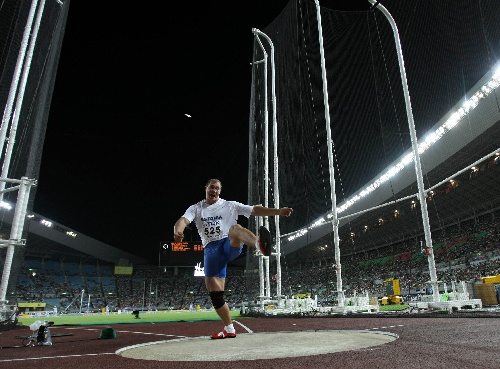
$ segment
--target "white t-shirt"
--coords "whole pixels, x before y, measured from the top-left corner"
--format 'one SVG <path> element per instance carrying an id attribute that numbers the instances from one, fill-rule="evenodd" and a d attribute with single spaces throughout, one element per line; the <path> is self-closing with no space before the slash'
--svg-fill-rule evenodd
<path id="1" fill-rule="evenodd" d="M 216 203 L 209 205 L 203 200 L 189 207 L 183 216 L 191 222 L 195 220 L 198 231 L 202 241 L 203 246 L 206 246 L 209 242 L 222 239 L 228 236 L 228 233 L 231 226 L 237 223 L 238 216 L 242 215 L 249 218 L 254 206 L 244 204 L 234 201 L 227 201 L 220 198 Z"/>

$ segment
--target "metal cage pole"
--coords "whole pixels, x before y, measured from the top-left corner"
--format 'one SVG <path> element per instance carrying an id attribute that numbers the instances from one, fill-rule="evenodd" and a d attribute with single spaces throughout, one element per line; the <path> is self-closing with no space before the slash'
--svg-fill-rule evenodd
<path id="1" fill-rule="evenodd" d="M 38 9 L 34 27 L 32 31 L 32 36 L 29 43 L 28 51 L 24 65 L 20 84 L 15 106 L 13 121 L 12 122 L 5 154 L 1 176 L 6 177 L 8 176 L 13 149 L 14 149 L 15 139 L 19 122 L 20 113 L 23 101 L 28 78 L 39 29 L 45 5 L 45 0 L 42 0 Z M 5 189 L 5 182 L 0 182 L 0 190 Z"/>
<path id="2" fill-rule="evenodd" d="M 265 80 L 265 164 L 265 202 L 264 206 L 268 207 L 268 168 L 269 164 L 268 155 L 268 114 L 267 103 L 268 99 L 267 90 L 267 59 L 268 55 L 258 36 L 261 35 L 267 40 L 270 46 L 271 56 L 271 83 L 273 111 L 273 144 L 274 192 L 275 196 L 274 207 L 279 208 L 279 186 L 278 173 L 279 167 L 278 163 L 277 138 L 277 129 L 275 81 L 274 45 L 271 39 L 264 33 L 259 30 L 254 28 L 252 31 L 257 39 L 265 57 L 265 72 L 264 76 Z M 282 297 L 281 280 L 280 239 L 279 216 L 275 216 L 276 249 L 277 277 L 277 295 L 279 301 Z M 266 275 L 267 297 L 271 297 L 270 293 L 269 258 L 266 256 Z M 265 217 L 265 226 L 269 228 L 269 222 L 268 217 Z"/>
<path id="3" fill-rule="evenodd" d="M 427 196 L 424 185 L 420 159 L 418 148 L 418 144 L 414 122 L 411 105 L 404 64 L 399 34 L 396 23 L 387 9 L 376 0 L 367 0 L 373 5 L 372 8 L 378 8 L 389 22 L 393 31 L 396 48 L 406 107 L 409 128 L 412 146 L 413 157 L 414 161 L 418 188 L 418 197 L 420 204 L 425 237 L 426 251 L 428 258 L 431 285 L 433 289 L 433 301 L 438 302 L 440 298 L 439 293 L 432 241 L 428 213 L 426 200 Z"/>
<path id="4" fill-rule="evenodd" d="M 0 305 L 7 305 L 7 293 L 15 248 L 18 245 L 24 245 L 25 241 L 22 237 L 31 187 L 37 182 L 29 179 L 23 176 L 21 180 L 7 180 L 3 179 L 2 183 L 6 181 L 20 183 L 19 189 L 11 231 L 9 243 L 5 259 L 4 266 L 0 288 Z"/>
<path id="5" fill-rule="evenodd" d="M 14 100 L 17 93 L 17 90 L 26 54 L 26 50 L 28 46 L 28 42 L 31 32 L 36 9 L 38 2 L 37 0 L 33 0 L 31 6 L 26 26 L 24 31 L 20 49 L 14 73 L 14 77 L 12 81 L 6 106 L 2 120 L 0 131 L 0 147 L 4 147 L 7 130 L 12 114 L 12 108 L 14 104 Z"/>
<path id="6" fill-rule="evenodd" d="M 318 0 L 315 1 L 317 12 L 317 16 L 319 40 L 321 60 L 321 64 L 323 85 L 323 91 L 325 111 L 326 130 L 330 179 L 331 190 L 332 212 L 333 218 L 332 223 L 334 234 L 335 260 L 335 266 L 337 281 L 338 306 L 343 308 L 344 304 L 341 270 L 340 256 L 339 239 L 339 235 L 338 228 L 339 224 L 336 199 L 335 178 L 333 156 L 333 142 L 331 137 L 330 114 L 328 100 L 328 94 L 326 73 L 324 53 L 322 33 L 321 17 L 320 8 Z"/>

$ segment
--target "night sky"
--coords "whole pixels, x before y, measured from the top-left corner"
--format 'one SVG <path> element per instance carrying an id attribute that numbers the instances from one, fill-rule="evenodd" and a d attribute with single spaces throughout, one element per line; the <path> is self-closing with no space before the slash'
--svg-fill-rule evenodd
<path id="1" fill-rule="evenodd" d="M 260 0 L 249 2 L 222 1 L 214 2 L 178 2 L 138 4 L 97 3 L 73 0 L 70 5 L 51 106 L 36 194 L 34 211 L 76 231 L 131 253 L 155 260 L 161 241 L 171 240 L 174 223 L 190 205 L 204 198 L 204 184 L 210 178 L 219 178 L 223 183 L 222 198 L 247 203 L 248 136 L 253 38 L 252 28 L 265 29 L 287 4 L 286 0 Z M 320 5 L 334 9 L 349 10 L 368 9 L 369 3 L 365 0 L 332 1 L 320 1 Z"/>

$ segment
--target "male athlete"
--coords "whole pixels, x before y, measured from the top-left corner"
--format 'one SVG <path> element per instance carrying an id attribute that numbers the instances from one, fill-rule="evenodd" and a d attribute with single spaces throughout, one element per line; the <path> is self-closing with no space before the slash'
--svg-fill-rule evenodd
<path id="1" fill-rule="evenodd" d="M 179 243 L 183 240 L 185 228 L 194 220 L 204 248 L 204 262 L 205 284 L 212 302 L 213 307 L 224 324 L 223 331 L 212 334 L 211 339 L 236 338 L 236 332 L 231 319 L 229 308 L 224 299 L 226 271 L 228 262 L 233 260 L 240 255 L 244 244 L 248 246 L 259 248 L 263 255 L 270 256 L 272 249 L 270 232 L 264 227 L 260 227 L 259 232 L 260 239 L 249 230 L 237 224 L 238 216 L 274 216 L 278 215 L 287 217 L 292 214 L 293 209 L 288 207 L 280 208 L 268 208 L 260 205 L 252 206 L 233 201 L 227 201 L 219 197 L 222 185 L 218 179 L 210 179 L 205 186 L 206 198 L 189 207 L 182 217 L 178 219 L 174 226 L 174 240 Z"/>

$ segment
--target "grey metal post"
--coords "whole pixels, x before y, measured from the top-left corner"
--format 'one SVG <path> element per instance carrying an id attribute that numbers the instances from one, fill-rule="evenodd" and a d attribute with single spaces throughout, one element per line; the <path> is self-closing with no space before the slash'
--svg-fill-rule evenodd
<path id="1" fill-rule="evenodd" d="M 15 98 L 21 74 L 21 70 L 23 66 L 29 38 L 31 33 L 34 16 L 38 1 L 37 0 L 33 0 L 31 6 L 26 26 L 24 31 L 20 49 L 14 73 L 14 77 L 12 81 L 6 106 L 2 120 L 0 131 L 0 148 L 4 146 L 8 125 L 10 121 Z"/>
<path id="2" fill-rule="evenodd" d="M 264 61 L 265 63 L 265 120 L 265 176 L 264 180 L 265 190 L 265 202 L 264 206 L 268 206 L 268 167 L 269 163 L 268 158 L 268 114 L 267 103 L 268 99 L 267 90 L 267 59 L 268 55 L 257 35 L 262 35 L 268 42 L 270 46 L 271 58 L 271 89 L 272 95 L 271 97 L 273 106 L 272 110 L 273 118 L 273 145 L 274 189 L 274 207 L 280 208 L 279 195 L 279 181 L 278 177 L 279 165 L 278 161 L 277 122 L 277 109 L 275 89 L 275 74 L 274 51 L 274 45 L 272 41 L 266 34 L 259 30 L 254 28 L 252 31 L 258 40 L 265 57 Z M 277 292 L 278 300 L 281 300 L 282 295 L 281 280 L 280 239 L 279 216 L 275 216 L 276 240 L 276 252 L 277 274 Z M 267 271 L 267 296 L 270 297 L 269 260 L 266 261 Z M 266 216 L 264 226 L 269 227 L 269 222 Z"/>
<path id="3" fill-rule="evenodd" d="M 8 180 L 9 182 L 20 183 L 18 196 L 15 209 L 10 236 L 8 249 L 6 254 L 0 287 L 0 306 L 7 303 L 6 298 L 10 274 L 12 266 L 12 262 L 16 245 L 24 244 L 24 240 L 21 240 L 26 216 L 26 211 L 30 193 L 31 186 L 36 182 L 25 177 L 22 177 L 21 180 Z"/>
<path id="4" fill-rule="evenodd" d="M 418 148 L 418 144 L 410 100 L 401 46 L 397 25 L 391 15 L 385 7 L 374 0 L 367 0 L 372 4 L 374 8 L 378 8 L 382 12 L 389 22 L 393 30 L 401 77 L 405 101 L 411 140 L 418 188 L 418 197 L 420 204 L 424 229 L 425 241 L 428 259 L 431 285 L 433 289 L 433 302 L 440 302 L 439 294 L 433 248 L 426 200 L 427 196 L 424 185 L 420 159 Z"/>
<path id="5" fill-rule="evenodd" d="M 81 293 L 81 297 L 80 301 L 81 299 L 80 306 L 80 314 L 82 314 L 83 297 L 83 295 L 85 291 L 86 290 L 82 289 Z"/>
<path id="6" fill-rule="evenodd" d="M 23 68 L 22 78 L 19 84 L 19 90 L 16 101 L 14 118 L 12 122 L 4 158 L 1 177 L 7 177 L 10 167 L 11 158 L 14 147 L 18 124 L 26 86 L 31 65 L 32 58 L 37 38 L 45 3 L 45 0 L 42 0 L 38 10 L 28 50 Z M 6 183 L 4 182 L 0 182 L 0 190 L 4 190 Z M 1 129 L 4 129 L 3 125 Z M 3 199 L 3 195 L 1 195 Z"/>
<path id="7" fill-rule="evenodd" d="M 331 191 L 332 211 L 333 218 L 332 223 L 334 234 L 335 258 L 335 266 L 337 281 L 338 306 L 343 308 L 344 304 L 341 270 L 340 255 L 338 224 L 339 226 L 336 198 L 335 173 L 334 175 L 333 149 L 330 124 L 330 116 L 328 100 L 328 94 L 323 42 L 322 33 L 321 17 L 320 8 L 318 0 L 315 1 L 317 12 L 317 16 L 319 40 L 321 60 L 321 64 L 323 85 L 323 91 L 325 111 L 326 130 L 330 178 Z"/>

